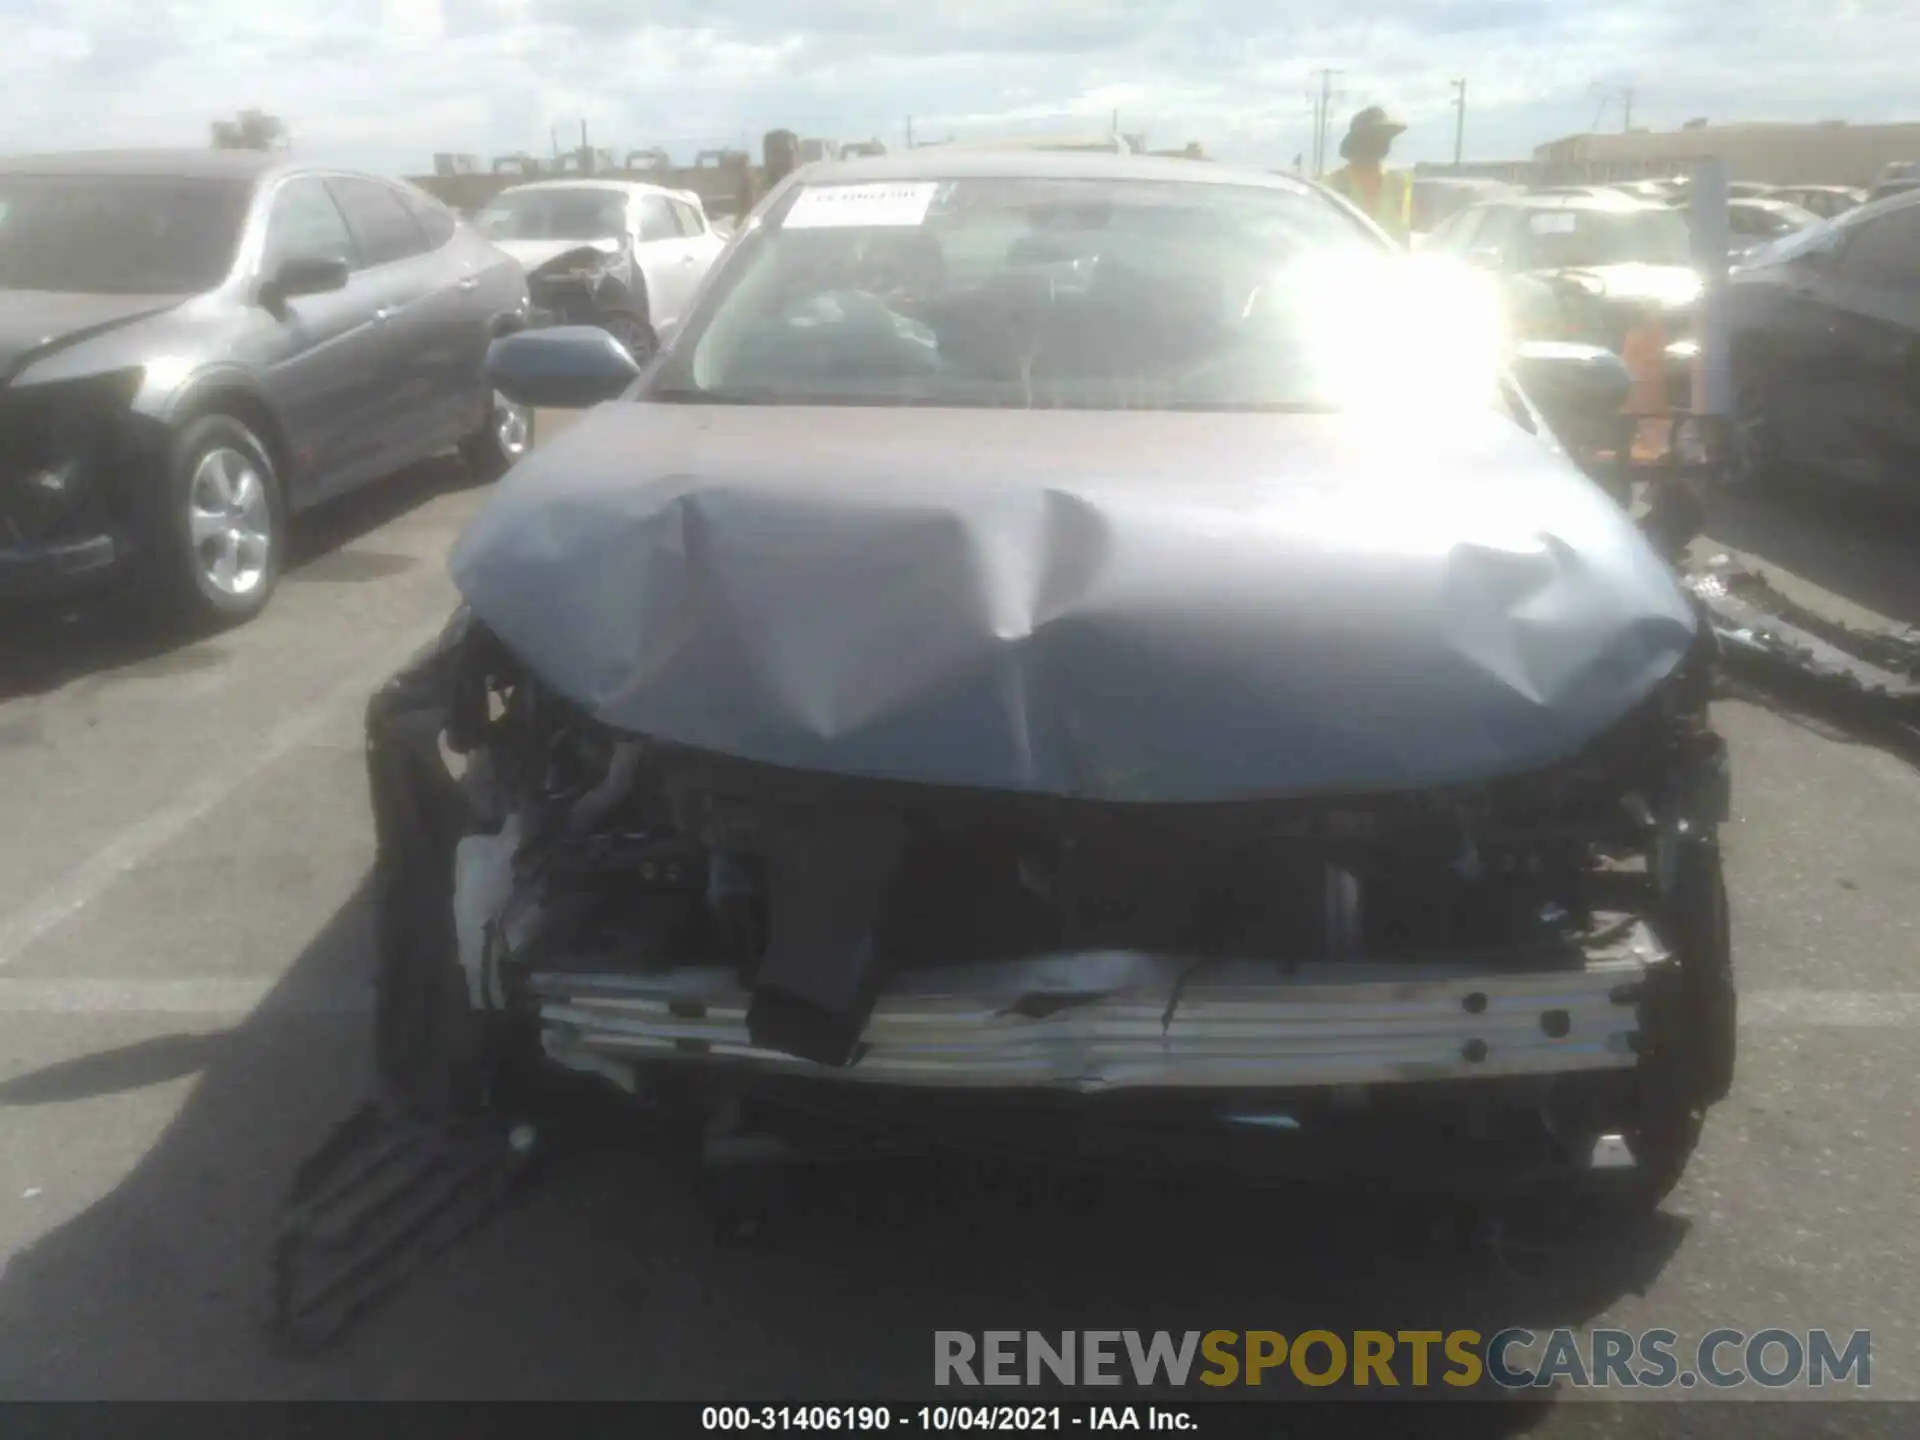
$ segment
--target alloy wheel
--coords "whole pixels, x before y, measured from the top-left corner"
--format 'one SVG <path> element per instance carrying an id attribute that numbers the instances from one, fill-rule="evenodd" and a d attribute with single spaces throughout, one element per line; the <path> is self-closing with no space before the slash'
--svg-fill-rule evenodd
<path id="1" fill-rule="evenodd" d="M 237 600 L 253 594 L 264 583 L 274 559 L 274 519 L 268 485 L 252 458 L 233 448 L 219 447 L 208 450 L 197 463 L 189 490 L 189 533 L 202 582 L 214 592 Z"/>
<path id="2" fill-rule="evenodd" d="M 492 423 L 494 441 L 502 459 L 510 463 L 520 460 L 530 448 L 532 437 L 532 417 L 528 408 L 510 400 L 505 396 L 496 392 L 493 398 Z"/>

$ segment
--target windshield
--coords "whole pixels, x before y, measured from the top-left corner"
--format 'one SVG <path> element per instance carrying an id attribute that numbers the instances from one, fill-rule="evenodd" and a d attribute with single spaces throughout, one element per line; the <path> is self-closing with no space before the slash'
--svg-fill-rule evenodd
<path id="1" fill-rule="evenodd" d="M 1789 262 L 1812 251 L 1831 248 L 1843 231 L 1831 221 L 1815 219 L 1814 223 L 1788 233 L 1777 239 L 1764 242 L 1748 253 L 1743 263 L 1751 267 Z"/>
<path id="2" fill-rule="evenodd" d="M 0 174 L 0 289 L 95 294 L 190 294 L 212 289 L 222 282 L 234 263 L 250 197 L 250 187 L 243 182 L 150 176 L 47 175 Z"/>
<path id="3" fill-rule="evenodd" d="M 1409 264 L 1320 194 L 1301 190 L 1184 182 L 995 179 L 807 188 L 755 230 L 671 357 L 656 394 L 731 402 L 1177 408 L 1311 407 L 1343 403 L 1366 366 L 1369 384 L 1381 384 L 1381 331 L 1402 337 L 1418 327 L 1369 314 L 1394 305 L 1406 319 Z"/>
<path id="4" fill-rule="evenodd" d="M 1818 222 L 1819 217 L 1794 205 L 1778 203 L 1770 205 L 1754 205 L 1730 207 L 1730 227 L 1736 235 L 1774 238 L 1805 228 Z"/>
<path id="5" fill-rule="evenodd" d="M 1663 208 L 1612 210 L 1567 207 L 1527 211 L 1520 239 L 1520 269 L 1580 268 L 1629 263 L 1682 266 L 1691 262 L 1690 236 L 1686 221 L 1679 213 Z"/>
<path id="6" fill-rule="evenodd" d="M 601 188 L 579 187 L 504 192 L 493 199 L 477 216 L 477 227 L 492 240 L 547 240 L 588 241 L 622 236 L 626 228 L 626 194 Z"/>

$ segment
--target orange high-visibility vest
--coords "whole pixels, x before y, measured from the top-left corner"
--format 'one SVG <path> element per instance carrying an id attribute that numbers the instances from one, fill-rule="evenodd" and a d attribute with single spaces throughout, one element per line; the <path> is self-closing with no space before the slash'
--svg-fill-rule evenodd
<path id="1" fill-rule="evenodd" d="M 1635 463 L 1656 463 L 1665 458 L 1670 438 L 1671 407 L 1667 387 L 1666 328 L 1657 315 L 1646 315 L 1625 334 L 1621 355 L 1632 384 L 1621 412 L 1637 420 L 1631 455 Z"/>
<path id="2" fill-rule="evenodd" d="M 1382 171 L 1377 199 L 1370 206 L 1350 167 L 1344 166 L 1327 176 L 1327 184 L 1366 213 L 1391 235 L 1405 242 L 1410 235 L 1412 215 L 1412 188 L 1410 178 L 1404 171 Z"/>

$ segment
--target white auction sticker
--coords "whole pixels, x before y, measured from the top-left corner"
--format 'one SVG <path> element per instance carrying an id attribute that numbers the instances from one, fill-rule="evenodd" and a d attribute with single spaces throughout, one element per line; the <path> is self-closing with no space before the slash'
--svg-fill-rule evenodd
<path id="1" fill-rule="evenodd" d="M 1535 212 L 1530 219 L 1530 230 L 1536 234 L 1573 233 L 1577 230 L 1577 215 L 1570 211 Z"/>
<path id="2" fill-rule="evenodd" d="M 922 225 L 937 188 L 937 182 L 808 186 L 796 199 L 784 219 L 782 228 L 910 227 Z"/>

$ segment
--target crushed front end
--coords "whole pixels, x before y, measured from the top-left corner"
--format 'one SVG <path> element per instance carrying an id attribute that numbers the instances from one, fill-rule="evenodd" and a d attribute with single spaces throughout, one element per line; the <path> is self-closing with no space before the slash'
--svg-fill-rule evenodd
<path id="1" fill-rule="evenodd" d="M 634 278 L 629 258 L 595 245 L 585 244 L 529 268 L 527 278 L 532 325 L 601 325 L 608 317 L 627 314 L 634 308 Z"/>
<path id="2" fill-rule="evenodd" d="M 370 715 L 369 751 L 380 836 L 381 1064 L 389 1085 L 430 1107 L 521 1116 L 550 1077 L 566 1071 L 690 1124 L 679 1130 L 794 1146 L 895 1143 L 1123 1165 L 1475 1190 L 1567 1182 L 1618 1166 L 1656 1196 L 1678 1178 L 1705 1110 L 1731 1083 L 1734 1000 L 1715 830 L 1727 805 L 1724 749 L 1706 721 L 1708 652 L 1701 648 L 1630 714 L 1562 765 L 1481 785 L 1331 800 L 1131 805 L 838 777 L 761 765 L 609 730 L 542 685 L 479 623 L 463 618 L 435 651 L 381 694 Z"/>
<path id="3" fill-rule="evenodd" d="M 71 599 L 100 591 L 118 581 L 152 540 L 153 508 L 145 497 L 155 470 L 165 466 L 164 432 L 129 408 L 140 381 L 138 372 L 121 372 L 29 387 L 0 387 L 0 601 L 41 602 Z"/>

